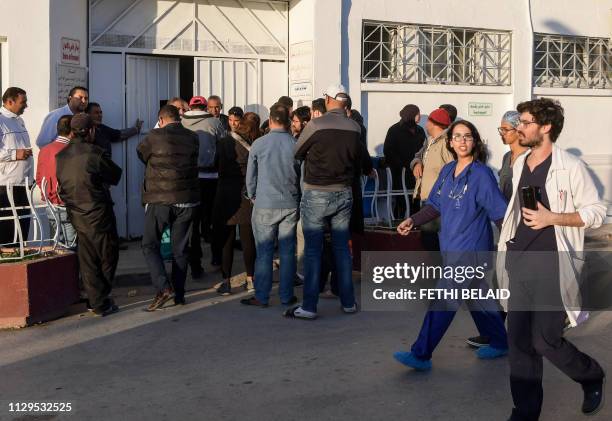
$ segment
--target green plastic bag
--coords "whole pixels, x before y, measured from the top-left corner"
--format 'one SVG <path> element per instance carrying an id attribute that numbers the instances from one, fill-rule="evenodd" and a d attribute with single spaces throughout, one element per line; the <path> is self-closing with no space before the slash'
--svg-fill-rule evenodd
<path id="1" fill-rule="evenodd" d="M 171 235 L 170 227 L 166 227 L 163 232 L 161 241 L 160 250 L 162 258 L 167 261 L 172 260 L 173 255 L 172 257 Z"/>

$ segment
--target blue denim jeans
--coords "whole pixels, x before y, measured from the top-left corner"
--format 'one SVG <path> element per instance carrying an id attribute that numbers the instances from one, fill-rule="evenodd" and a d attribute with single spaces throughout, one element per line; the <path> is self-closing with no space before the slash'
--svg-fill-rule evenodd
<path id="1" fill-rule="evenodd" d="M 352 204 L 352 193 L 350 188 L 342 191 L 330 192 L 315 190 L 305 190 L 301 202 L 301 217 L 305 241 L 304 262 L 305 279 L 302 308 L 307 311 L 316 312 L 320 288 L 321 267 L 324 233 L 326 225 L 330 226 L 333 252 L 341 303 L 343 307 L 351 307 L 355 304 L 354 289 L 352 279 L 352 263 L 349 248 L 350 233 L 349 228 Z"/>
<path id="2" fill-rule="evenodd" d="M 274 248 L 276 239 L 278 239 L 278 245 L 280 261 L 280 275 L 279 294 L 282 303 L 288 303 L 294 295 L 293 289 L 296 270 L 296 239 L 297 209 L 266 209 L 254 208 L 252 215 L 252 226 L 256 247 L 256 256 L 254 276 L 255 296 L 262 303 L 268 303 L 272 285 Z"/>
<path id="3" fill-rule="evenodd" d="M 76 231 L 68 218 L 67 210 L 61 206 L 57 208 L 57 215 L 59 219 L 61 228 L 59 234 L 58 240 L 72 249 L 76 249 L 76 243 L 74 240 L 76 236 Z M 56 221 L 51 210 L 47 206 L 46 211 L 50 228 L 50 237 L 52 238 L 56 235 L 57 226 Z"/>

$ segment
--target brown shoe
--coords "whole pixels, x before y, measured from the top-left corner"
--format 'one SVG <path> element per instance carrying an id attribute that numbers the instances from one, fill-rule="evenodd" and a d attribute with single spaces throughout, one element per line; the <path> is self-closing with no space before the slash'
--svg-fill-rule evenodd
<path id="1" fill-rule="evenodd" d="M 146 311 L 151 312 L 156 310 L 162 307 L 165 303 L 174 298 L 174 292 L 168 288 L 158 293 L 153 301 L 146 309 Z"/>
<path id="2" fill-rule="evenodd" d="M 269 306 L 267 305 L 269 304 L 260 302 L 256 297 L 252 296 L 252 297 L 240 300 L 240 303 L 244 305 L 262 307 L 264 308 Z"/>

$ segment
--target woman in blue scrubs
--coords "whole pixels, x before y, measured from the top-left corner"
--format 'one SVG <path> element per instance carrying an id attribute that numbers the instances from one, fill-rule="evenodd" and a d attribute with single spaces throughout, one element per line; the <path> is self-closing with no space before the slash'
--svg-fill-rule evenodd
<path id="1" fill-rule="evenodd" d="M 501 226 L 507 204 L 491 169 L 486 166 L 487 153 L 476 127 L 470 122 L 463 120 L 454 123 L 449 127 L 446 145 L 456 159 L 443 167 L 425 205 L 420 211 L 403 221 L 397 229 L 400 235 L 408 235 L 413 227 L 422 225 L 439 216 L 441 218 L 440 247 L 446 266 L 450 257 L 461 255 L 471 261 L 477 254 L 472 252 L 488 252 L 494 250 L 493 234 L 491 220 Z M 431 369 L 431 358 L 434 350 L 450 325 L 461 302 L 460 300 L 447 300 L 443 302 L 433 302 L 427 313 L 418 337 L 409 352 L 396 352 L 393 357 L 403 364 L 418 370 L 425 371 Z M 480 335 L 490 337 L 490 344 L 477 350 L 478 358 L 491 359 L 506 355 L 508 347 L 504 322 L 499 312 L 499 307 L 496 301 L 492 299 L 469 300 L 468 305 Z M 446 311 L 434 310 L 443 307 Z"/>

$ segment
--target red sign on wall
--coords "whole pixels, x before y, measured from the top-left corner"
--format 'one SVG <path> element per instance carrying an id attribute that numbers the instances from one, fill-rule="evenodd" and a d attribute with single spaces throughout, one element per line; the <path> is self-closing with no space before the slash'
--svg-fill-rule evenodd
<path id="1" fill-rule="evenodd" d="M 80 65 L 80 41 L 78 40 L 67 38 L 61 38 L 61 63 Z"/>

